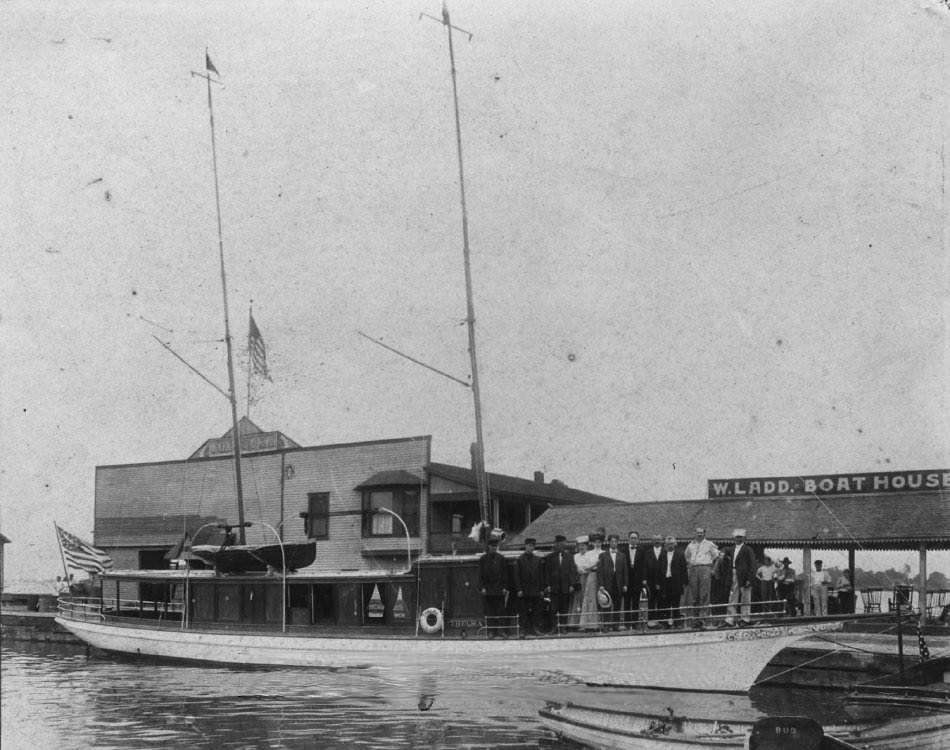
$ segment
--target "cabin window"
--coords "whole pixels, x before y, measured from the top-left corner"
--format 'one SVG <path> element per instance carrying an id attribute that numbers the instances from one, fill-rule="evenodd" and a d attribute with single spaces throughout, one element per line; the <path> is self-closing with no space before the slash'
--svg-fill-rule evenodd
<path id="1" fill-rule="evenodd" d="M 330 493 L 325 492 L 308 493 L 308 508 L 305 525 L 308 539 L 327 539 L 329 535 L 329 517 Z"/>
<path id="2" fill-rule="evenodd" d="M 420 494 L 417 489 L 405 487 L 394 487 L 392 488 L 375 488 L 363 491 L 363 508 L 364 514 L 363 537 L 374 537 L 404 536 L 405 532 L 398 520 L 387 510 L 398 514 L 406 525 L 410 536 L 419 536 L 419 514 Z"/>

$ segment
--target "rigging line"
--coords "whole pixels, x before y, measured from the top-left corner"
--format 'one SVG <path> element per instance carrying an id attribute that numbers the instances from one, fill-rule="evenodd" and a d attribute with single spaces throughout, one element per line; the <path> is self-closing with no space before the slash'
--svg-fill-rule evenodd
<path id="1" fill-rule="evenodd" d="M 816 635 L 813 639 L 824 641 L 838 647 L 835 652 L 840 651 L 849 650 L 874 655 L 880 655 L 881 652 L 863 648 L 849 644 L 844 643 Z M 881 634 L 885 634 L 893 630 L 895 628 L 888 628 L 877 632 Z"/>
<path id="2" fill-rule="evenodd" d="M 839 651 L 835 650 L 821 655 L 774 674 L 753 683 L 753 687 L 760 685 L 807 666 L 827 657 L 835 654 Z"/>
<path id="3" fill-rule="evenodd" d="M 257 466 L 257 462 L 253 456 L 246 462 L 250 464 L 249 470 L 252 477 L 255 494 L 255 498 L 257 505 L 257 518 L 264 520 L 265 516 L 264 507 L 262 503 L 262 498 L 264 495 L 261 484 L 261 472 Z M 266 531 L 261 532 L 266 538 Z"/>
<path id="4" fill-rule="evenodd" d="M 838 523 L 847 535 L 849 540 L 854 543 L 859 550 L 863 552 L 870 552 L 851 532 L 847 525 L 842 521 L 817 493 L 811 491 L 810 495 L 826 510 L 836 523 Z M 898 582 L 890 576 L 886 576 L 892 586 Z M 799 476 L 796 477 L 804 482 L 803 477 Z M 853 577 L 854 571 L 851 572 Z M 885 570 L 885 576 L 887 575 Z"/>
<path id="5" fill-rule="evenodd" d="M 374 343 L 414 363 L 432 371 L 464 386 L 470 388 L 471 384 L 425 363 L 402 352 L 366 334 L 359 330 L 355 331 L 361 336 Z"/>
<path id="6" fill-rule="evenodd" d="M 850 541 L 854 543 L 861 552 L 868 551 L 853 534 L 848 527 L 834 512 L 824 501 L 821 496 L 814 492 L 807 493 L 816 500 L 829 514 L 845 533 Z M 804 477 L 798 475 L 795 477 L 805 483 Z"/>
<path id="7" fill-rule="evenodd" d="M 819 503 L 829 514 L 833 519 L 843 530 L 848 537 L 849 540 L 856 544 L 861 551 L 868 551 L 861 543 L 851 532 L 847 525 L 839 518 L 817 493 L 811 492 L 810 495 L 819 502 Z M 803 480 L 804 481 L 802 477 L 796 477 Z"/>

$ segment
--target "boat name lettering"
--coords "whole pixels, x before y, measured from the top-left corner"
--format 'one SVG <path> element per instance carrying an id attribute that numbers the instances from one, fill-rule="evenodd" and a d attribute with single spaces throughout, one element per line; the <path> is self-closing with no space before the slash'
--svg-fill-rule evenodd
<path id="1" fill-rule="evenodd" d="M 447 621 L 448 625 L 455 628 L 475 628 L 483 626 L 482 620 L 478 618 L 454 618 Z"/>
<path id="2" fill-rule="evenodd" d="M 765 628 L 761 629 L 757 629 L 741 630 L 734 632 L 727 633 L 726 640 L 732 641 L 736 641 L 760 639 L 768 639 L 782 636 L 785 632 L 780 628 Z"/>

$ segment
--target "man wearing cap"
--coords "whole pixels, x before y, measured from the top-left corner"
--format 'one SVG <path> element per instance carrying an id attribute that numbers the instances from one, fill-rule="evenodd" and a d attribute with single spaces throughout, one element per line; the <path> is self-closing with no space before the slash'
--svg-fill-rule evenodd
<path id="1" fill-rule="evenodd" d="M 731 585 L 729 597 L 729 604 L 725 624 L 731 626 L 736 624 L 737 609 L 741 611 L 740 625 L 745 626 L 751 625 L 751 609 L 752 585 L 756 571 L 756 561 L 755 556 L 750 547 L 745 544 L 745 529 L 736 528 L 733 533 L 735 544 L 731 549 L 726 551 L 725 558 L 728 564 L 727 569 L 731 567 Z"/>
<path id="2" fill-rule="evenodd" d="M 796 572 L 791 566 L 791 561 L 787 556 L 781 561 L 782 567 L 776 574 L 775 578 L 778 591 L 779 597 L 785 600 L 785 614 L 789 616 L 795 616 L 797 605 L 795 593 L 796 589 Z"/>
<path id="3" fill-rule="evenodd" d="M 485 622 L 488 638 L 495 638 L 498 634 L 503 638 L 508 638 L 504 626 L 505 606 L 505 600 L 508 593 L 508 575 L 507 564 L 504 558 L 498 551 L 498 538 L 490 538 L 487 543 L 487 552 L 481 556 L 479 563 L 480 583 L 480 591 L 483 597 L 483 609 L 485 616 Z"/>
<path id="4" fill-rule="evenodd" d="M 536 539 L 528 537 L 524 540 L 525 550 L 516 560 L 514 571 L 515 590 L 520 604 L 521 626 L 520 638 L 524 638 L 527 634 L 538 635 L 541 594 L 545 587 L 543 559 L 534 554 Z"/>
<path id="5" fill-rule="evenodd" d="M 609 534 L 608 539 L 608 549 L 600 553 L 597 570 L 599 585 L 599 591 L 605 591 L 610 596 L 610 603 L 608 607 L 602 609 L 604 613 L 604 625 L 606 630 L 617 630 L 622 624 L 622 617 L 620 613 L 623 605 L 623 599 L 629 588 L 629 577 L 628 563 L 625 556 L 618 548 L 619 538 L 618 534 Z"/>
<path id="6" fill-rule="evenodd" d="M 695 538 L 686 546 L 685 555 L 688 568 L 688 585 L 686 606 L 689 608 L 687 617 L 692 620 L 692 627 L 701 628 L 705 627 L 705 620 L 709 615 L 709 608 L 711 588 L 711 577 L 712 565 L 720 552 L 716 545 L 705 538 L 705 528 L 697 527 L 695 531 Z"/>
<path id="7" fill-rule="evenodd" d="M 555 536 L 553 550 L 545 559 L 545 567 L 546 591 L 551 598 L 552 607 L 555 613 L 555 619 L 553 624 L 558 631 L 568 625 L 568 619 L 571 609 L 571 600 L 573 593 L 579 589 L 579 579 L 578 572 L 573 555 L 567 552 L 564 547 L 566 537 L 559 534 Z"/>

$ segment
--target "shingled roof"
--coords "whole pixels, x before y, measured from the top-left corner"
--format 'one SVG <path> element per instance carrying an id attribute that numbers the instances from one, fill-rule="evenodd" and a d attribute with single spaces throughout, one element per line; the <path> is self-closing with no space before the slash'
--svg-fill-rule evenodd
<path id="1" fill-rule="evenodd" d="M 571 488 L 556 479 L 549 482 L 537 481 L 488 472 L 487 474 L 490 489 L 493 494 L 509 494 L 546 500 L 554 500 L 568 504 L 584 504 L 586 508 L 591 504 L 625 505 L 623 501 Z M 436 462 L 430 462 L 428 469 L 430 475 L 439 477 L 463 485 L 476 488 L 474 472 L 470 469 Z"/>
<path id="2" fill-rule="evenodd" d="M 950 492 L 932 492 L 853 495 L 818 498 L 776 497 L 748 499 L 710 499 L 551 508 L 505 545 L 510 547 L 522 544 L 525 537 L 535 537 L 540 545 L 553 543 L 554 534 L 565 534 L 570 539 L 602 527 L 609 533 L 618 533 L 624 538 L 630 530 L 637 530 L 642 537 L 654 534 L 673 535 L 684 541 L 693 537 L 697 525 L 705 528 L 709 539 L 718 543 L 731 540 L 733 528 L 747 529 L 747 542 L 775 547 L 808 547 L 827 550 L 854 547 L 870 550 L 910 550 L 925 544 L 928 549 L 950 549 Z"/>

